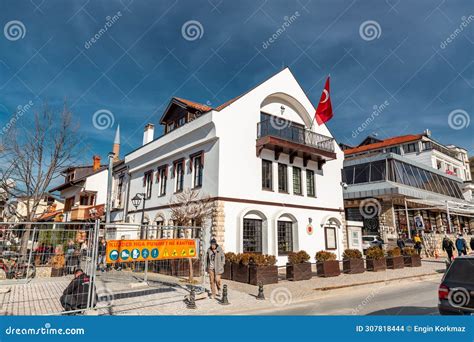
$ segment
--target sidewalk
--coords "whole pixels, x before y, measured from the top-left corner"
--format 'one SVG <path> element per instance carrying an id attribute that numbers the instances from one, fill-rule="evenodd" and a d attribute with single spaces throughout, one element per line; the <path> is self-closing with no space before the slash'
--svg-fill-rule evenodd
<path id="1" fill-rule="evenodd" d="M 276 284 L 263 286 L 266 300 L 260 301 L 255 299 L 259 289 L 255 286 L 231 281 L 223 281 L 228 287 L 228 299 L 231 304 L 227 306 L 220 305 L 218 301 L 207 298 L 196 301 L 197 309 L 187 309 L 183 299 L 189 293 L 185 283 L 169 277 L 170 283 L 163 283 L 163 277 L 159 276 L 160 282 L 156 281 L 158 275 L 150 274 L 148 284 L 137 282 L 139 274 L 129 274 L 110 272 L 107 276 L 99 277 L 96 284 L 98 295 L 103 298 L 94 314 L 105 315 L 204 315 L 214 314 L 221 315 L 240 313 L 251 314 L 255 310 L 261 310 L 281 307 L 316 299 L 329 293 L 333 290 L 354 286 L 373 284 L 374 288 L 399 279 L 414 279 L 425 276 L 441 275 L 445 265 L 437 262 L 423 262 L 421 267 L 349 275 L 343 274 L 337 277 L 327 278 L 314 277 L 310 280 L 294 282 L 284 280 Z M 58 299 L 70 280 L 70 276 L 59 279 L 36 279 L 25 285 L 0 285 L 0 314 L 9 315 L 33 315 L 58 313 L 62 311 Z"/>

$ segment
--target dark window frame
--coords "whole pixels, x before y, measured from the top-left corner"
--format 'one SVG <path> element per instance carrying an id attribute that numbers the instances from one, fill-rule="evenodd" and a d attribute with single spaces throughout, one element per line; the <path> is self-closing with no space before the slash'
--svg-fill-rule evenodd
<path id="1" fill-rule="evenodd" d="M 315 172 L 312 170 L 307 169 L 306 172 L 306 186 L 307 196 L 310 197 L 316 197 L 316 193 L 315 176 Z M 309 178 L 311 178 L 311 182 L 310 180 Z M 308 176 L 311 175 L 311 177 Z"/>
<path id="2" fill-rule="evenodd" d="M 298 195 L 303 195 L 302 190 L 302 177 L 301 168 L 294 166 L 293 167 L 293 176 L 292 174 L 293 182 L 293 194 Z M 297 184 L 295 183 L 298 183 L 298 187 L 294 186 Z M 298 176 L 298 177 L 295 176 L 299 175 Z"/>
<path id="3" fill-rule="evenodd" d="M 271 191 L 273 191 L 273 162 L 269 160 L 263 159 L 262 158 L 261 173 L 262 190 Z"/>
<path id="4" fill-rule="evenodd" d="M 286 164 L 278 163 L 278 191 L 281 193 L 288 193 L 288 167 Z"/>
<path id="5" fill-rule="evenodd" d="M 288 255 L 291 251 L 292 253 L 294 248 L 293 243 L 294 239 L 293 238 L 293 230 L 294 222 L 290 221 L 283 221 L 277 220 L 277 235 L 278 255 Z"/>
<path id="6" fill-rule="evenodd" d="M 262 253 L 263 249 L 262 239 L 263 229 L 263 220 L 257 219 L 243 218 L 243 225 L 242 235 L 243 253 Z"/>

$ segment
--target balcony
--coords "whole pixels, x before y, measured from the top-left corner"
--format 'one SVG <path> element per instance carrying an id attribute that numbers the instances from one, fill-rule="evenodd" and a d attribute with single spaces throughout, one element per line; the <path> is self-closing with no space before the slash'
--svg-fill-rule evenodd
<path id="1" fill-rule="evenodd" d="M 258 157 L 264 148 L 275 151 L 275 159 L 278 160 L 280 153 L 287 153 L 290 157 L 290 163 L 292 163 L 295 157 L 299 157 L 303 159 L 305 167 L 309 159 L 319 163 L 323 163 L 327 161 L 336 159 L 335 146 L 334 139 L 311 131 L 295 124 L 285 121 L 278 122 L 278 120 L 271 119 L 262 121 L 257 124 L 257 139 L 256 148 Z"/>
<path id="2" fill-rule="evenodd" d="M 91 220 L 96 219 L 104 215 L 105 204 L 101 204 L 99 205 L 80 205 L 76 206 L 71 209 L 71 213 L 70 220 L 72 221 L 76 221 Z"/>

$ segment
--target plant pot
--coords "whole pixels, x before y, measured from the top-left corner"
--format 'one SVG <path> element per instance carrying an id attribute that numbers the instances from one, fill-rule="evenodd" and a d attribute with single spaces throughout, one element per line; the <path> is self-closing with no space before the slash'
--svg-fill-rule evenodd
<path id="1" fill-rule="evenodd" d="M 309 262 L 303 262 L 305 263 L 293 264 L 289 264 L 289 262 L 286 266 L 286 279 L 289 280 L 293 281 L 308 280 L 312 278 L 312 270 L 311 263 Z"/>
<path id="2" fill-rule="evenodd" d="M 404 261 L 404 265 L 408 267 L 421 267 L 421 257 L 418 255 L 413 255 L 409 256 L 403 256 Z"/>
<path id="3" fill-rule="evenodd" d="M 249 266 L 238 263 L 232 263 L 232 280 L 239 282 L 245 283 L 249 283 Z"/>
<path id="4" fill-rule="evenodd" d="M 343 260 L 343 272 L 349 274 L 356 274 L 365 272 L 364 261 L 363 259 L 347 259 Z"/>
<path id="5" fill-rule="evenodd" d="M 373 271 L 375 272 L 380 271 L 384 271 L 387 269 L 386 258 L 381 258 L 383 259 L 366 259 L 366 267 L 367 271 Z"/>
<path id="6" fill-rule="evenodd" d="M 64 267 L 62 268 L 52 268 L 51 271 L 51 277 L 60 277 L 64 275 L 65 273 L 65 269 Z"/>
<path id="7" fill-rule="evenodd" d="M 316 263 L 317 273 L 318 276 L 323 277 L 332 277 L 340 275 L 339 261 L 335 260 L 326 260 L 328 261 L 318 262 Z"/>
<path id="8" fill-rule="evenodd" d="M 253 285 L 263 284 L 264 285 L 269 284 L 273 284 L 278 283 L 278 266 L 257 266 L 253 265 L 249 267 L 249 283 Z"/>
<path id="9" fill-rule="evenodd" d="M 226 261 L 224 265 L 224 272 L 221 276 L 222 279 L 232 280 L 232 263 Z"/>
<path id="10" fill-rule="evenodd" d="M 386 260 L 387 264 L 387 268 L 392 269 L 399 269 L 404 268 L 404 257 L 402 256 L 397 256 L 393 257 L 387 257 Z"/>

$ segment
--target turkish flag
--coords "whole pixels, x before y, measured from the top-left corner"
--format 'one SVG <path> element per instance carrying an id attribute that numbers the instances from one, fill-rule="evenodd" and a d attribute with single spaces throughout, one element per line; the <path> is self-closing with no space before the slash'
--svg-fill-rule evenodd
<path id="1" fill-rule="evenodd" d="M 333 117 L 333 113 L 332 108 L 330 96 L 330 78 L 328 77 L 326 81 L 325 86 L 323 91 L 318 105 L 316 110 L 315 117 L 318 124 L 318 125 L 322 125 L 324 123 L 328 121 Z"/>

